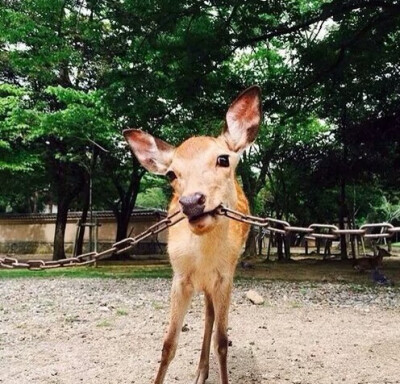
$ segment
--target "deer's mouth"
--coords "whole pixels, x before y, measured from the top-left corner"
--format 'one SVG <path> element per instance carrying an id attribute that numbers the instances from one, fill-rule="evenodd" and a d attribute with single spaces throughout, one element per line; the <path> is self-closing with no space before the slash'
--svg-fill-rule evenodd
<path id="1" fill-rule="evenodd" d="M 197 215 L 189 216 L 188 219 L 189 223 L 193 225 L 197 225 L 196 224 L 201 222 L 204 218 L 209 217 L 215 217 L 217 213 L 219 206 L 218 207 L 212 210 L 207 211 Z"/>

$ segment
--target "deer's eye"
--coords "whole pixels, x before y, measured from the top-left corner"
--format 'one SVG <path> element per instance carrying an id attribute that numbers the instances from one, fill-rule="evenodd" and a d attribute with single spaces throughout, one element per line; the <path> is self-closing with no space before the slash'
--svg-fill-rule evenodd
<path id="1" fill-rule="evenodd" d="M 170 182 L 174 181 L 177 177 L 175 173 L 172 171 L 168 171 L 166 174 L 166 176 L 169 180 Z"/>
<path id="2" fill-rule="evenodd" d="M 218 156 L 216 165 L 222 167 L 229 167 L 229 155 L 222 155 Z"/>

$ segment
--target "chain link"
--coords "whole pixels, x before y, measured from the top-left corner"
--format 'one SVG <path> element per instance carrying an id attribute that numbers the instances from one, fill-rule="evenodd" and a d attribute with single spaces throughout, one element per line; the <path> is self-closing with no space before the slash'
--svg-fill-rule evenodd
<path id="1" fill-rule="evenodd" d="M 0 268 L 15 269 L 23 268 L 35 271 L 65 267 L 74 267 L 92 265 L 96 263 L 100 260 L 108 258 L 115 254 L 120 254 L 129 251 L 138 243 L 151 236 L 157 235 L 159 233 L 176 224 L 180 221 L 184 219 L 184 216 L 179 216 L 180 211 L 177 211 L 158 222 L 134 237 L 130 237 L 115 243 L 108 249 L 101 252 L 91 252 L 80 255 L 76 257 L 67 258 L 53 261 L 35 260 L 30 260 L 22 262 L 15 258 L 9 257 L 0 258 Z"/>
<path id="2" fill-rule="evenodd" d="M 357 236 L 368 239 L 390 238 L 396 233 L 400 232 L 400 227 L 395 227 L 389 223 L 380 223 L 364 224 L 358 229 L 339 229 L 336 225 L 315 223 L 311 224 L 307 227 L 291 226 L 288 222 L 269 217 L 262 218 L 248 215 L 225 207 L 222 204 L 217 211 L 217 215 L 225 216 L 231 219 L 263 228 L 268 231 L 286 236 L 292 233 L 301 233 L 306 234 L 308 239 L 329 239 L 333 240 L 337 239 L 342 235 L 346 235 Z M 370 233 L 374 230 L 379 230 L 379 233 Z"/>
<path id="3" fill-rule="evenodd" d="M 288 236 L 294 233 L 301 233 L 305 234 L 307 239 L 326 239 L 335 240 L 344 235 L 357 236 L 361 238 L 370 239 L 390 238 L 396 233 L 400 232 L 400 227 L 395 227 L 389 223 L 380 223 L 364 224 L 358 229 L 339 229 L 336 225 L 315 223 L 305 227 L 292 226 L 286 221 L 280 220 L 270 217 L 259 217 L 248 215 L 238 211 L 220 205 L 215 212 L 218 215 L 247 224 L 263 228 L 268 231 L 279 234 L 283 236 Z M 32 260 L 22 262 L 15 258 L 11 257 L 0 258 L 0 268 L 14 269 L 23 268 L 31 270 L 41 270 L 65 267 L 72 267 L 92 265 L 103 259 L 129 251 L 138 243 L 165 230 L 183 220 L 185 216 L 179 216 L 180 211 L 177 211 L 165 218 L 134 237 L 130 237 L 115 243 L 108 249 L 101 252 L 91 252 L 74 257 L 54 261 Z"/>

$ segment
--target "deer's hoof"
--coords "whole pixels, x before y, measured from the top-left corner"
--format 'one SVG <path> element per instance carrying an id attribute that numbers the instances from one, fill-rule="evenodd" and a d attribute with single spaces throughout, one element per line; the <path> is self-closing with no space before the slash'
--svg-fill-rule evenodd
<path id="1" fill-rule="evenodd" d="M 197 372 L 196 378 L 194 382 L 194 384 L 205 384 L 206 381 L 208 377 L 208 369 L 199 369 Z"/>

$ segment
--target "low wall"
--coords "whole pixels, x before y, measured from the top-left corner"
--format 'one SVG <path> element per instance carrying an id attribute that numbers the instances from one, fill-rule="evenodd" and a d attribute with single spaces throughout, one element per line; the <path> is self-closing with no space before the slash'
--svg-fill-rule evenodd
<path id="1" fill-rule="evenodd" d="M 53 251 L 53 243 L 55 228 L 56 214 L 0 214 L 0 253 L 7 254 L 51 254 Z M 98 230 L 98 251 L 109 248 L 115 242 L 117 227 L 116 221 L 112 212 L 94 212 L 94 219 L 96 219 L 99 225 Z M 165 217 L 165 212 L 156 210 L 136 210 L 132 213 L 130 224 L 128 228 L 128 234 L 134 236 L 142 232 L 150 226 L 156 223 Z M 165 252 L 166 236 L 166 232 L 162 232 L 157 235 L 149 237 L 135 247 L 132 252 L 138 254 L 157 254 Z M 67 254 L 72 254 L 76 237 L 77 225 L 81 215 L 81 212 L 70 212 L 68 217 L 65 235 L 65 249 Z M 85 228 L 85 235 L 84 252 L 88 251 L 89 233 L 89 228 Z"/>

